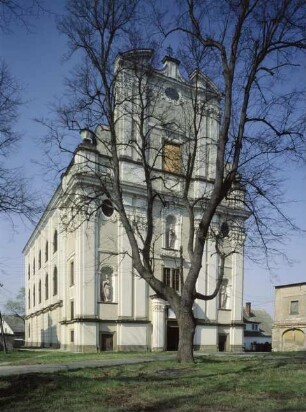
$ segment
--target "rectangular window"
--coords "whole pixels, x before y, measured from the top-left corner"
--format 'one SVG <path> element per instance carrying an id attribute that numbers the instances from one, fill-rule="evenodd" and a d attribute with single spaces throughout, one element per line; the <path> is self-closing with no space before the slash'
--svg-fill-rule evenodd
<path id="1" fill-rule="evenodd" d="M 252 324 L 252 331 L 258 331 L 258 325 L 256 324 Z"/>
<path id="2" fill-rule="evenodd" d="M 71 343 L 74 343 L 74 330 L 71 330 L 70 333 L 70 339 Z"/>
<path id="3" fill-rule="evenodd" d="M 171 269 L 169 268 L 164 268 L 163 271 L 163 281 L 166 286 L 171 286 L 171 272 L 170 274 Z"/>
<path id="4" fill-rule="evenodd" d="M 290 314 L 298 314 L 299 312 L 299 301 L 297 300 L 293 301 L 291 301 L 290 304 Z"/>
<path id="5" fill-rule="evenodd" d="M 173 269 L 172 272 L 172 288 L 176 290 L 177 291 L 179 291 L 180 285 L 180 273 L 179 269 Z"/>
<path id="6" fill-rule="evenodd" d="M 178 268 L 164 268 L 163 271 L 163 281 L 165 285 L 171 287 L 177 291 L 181 290 L 180 289 L 180 269 Z"/>
<path id="7" fill-rule="evenodd" d="M 71 261 L 70 264 L 70 286 L 73 286 L 74 284 L 74 261 Z"/>
<path id="8" fill-rule="evenodd" d="M 181 171 L 181 149 L 180 145 L 167 142 L 164 143 L 163 154 L 163 170 L 173 173 L 180 173 Z"/>

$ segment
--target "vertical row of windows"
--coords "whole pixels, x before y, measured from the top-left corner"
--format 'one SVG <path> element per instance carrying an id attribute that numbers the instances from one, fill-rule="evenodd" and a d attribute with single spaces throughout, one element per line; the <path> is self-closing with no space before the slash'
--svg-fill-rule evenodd
<path id="1" fill-rule="evenodd" d="M 38 296 L 36 296 L 36 292 L 35 285 L 33 285 L 32 294 L 29 287 L 28 294 L 28 308 L 30 309 L 32 303 L 33 308 L 36 304 L 36 297 L 40 305 L 42 301 L 42 282 L 40 278 L 38 285 Z M 53 272 L 52 284 L 53 290 L 53 296 L 56 296 L 58 293 L 58 275 L 57 268 L 55 265 Z M 49 277 L 47 273 L 45 276 L 44 290 L 45 300 L 49 300 Z M 58 248 L 58 233 L 56 229 L 53 235 L 53 253 L 57 252 Z M 49 243 L 47 240 L 45 244 L 44 254 L 45 262 L 48 262 L 49 258 Z M 42 269 L 42 253 L 41 248 L 38 253 L 38 269 Z M 36 268 L 36 262 L 34 256 L 32 264 L 32 272 L 35 276 Z M 28 269 L 27 273 L 28 275 L 28 279 L 30 279 L 31 273 L 31 267 L 28 263 Z M 32 302 L 30 301 L 32 297 Z"/>

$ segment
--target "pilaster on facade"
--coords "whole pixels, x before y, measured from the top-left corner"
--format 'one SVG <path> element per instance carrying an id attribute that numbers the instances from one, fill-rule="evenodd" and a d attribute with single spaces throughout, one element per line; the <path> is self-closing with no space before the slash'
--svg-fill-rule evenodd
<path id="1" fill-rule="evenodd" d="M 152 351 L 164 351 L 166 347 L 165 337 L 166 327 L 166 311 L 167 303 L 162 299 L 155 297 L 157 296 L 151 296 L 152 318 Z"/>

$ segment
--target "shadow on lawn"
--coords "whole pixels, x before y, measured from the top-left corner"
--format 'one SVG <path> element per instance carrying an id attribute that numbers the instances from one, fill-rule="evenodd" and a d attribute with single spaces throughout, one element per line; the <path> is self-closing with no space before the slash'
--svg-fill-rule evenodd
<path id="1" fill-rule="evenodd" d="M 181 405 L 193 404 L 195 397 L 199 398 L 200 406 L 196 407 L 193 411 L 210 410 L 215 410 L 209 402 L 214 391 L 232 396 L 240 390 L 238 376 L 250 374 L 251 376 L 267 368 L 267 359 L 263 358 L 251 359 L 248 364 L 241 364 L 239 360 L 224 363 L 224 359 L 204 358 L 198 360 L 195 365 L 181 365 L 173 366 L 165 363 L 150 370 L 150 365 L 139 362 L 136 369 L 130 371 L 126 368 L 133 365 L 123 365 L 94 368 L 87 370 L 76 370 L 67 372 L 31 374 L 12 376 L 0 378 L 0 411 L 53 411 L 61 409 L 52 406 L 55 398 L 63 398 L 61 407 L 68 410 L 76 409 L 75 403 L 77 398 L 89 403 L 87 408 L 77 410 L 91 410 L 90 401 L 98 408 L 100 404 L 107 410 L 150 411 L 179 411 Z M 269 368 L 278 368 L 287 364 L 280 358 L 269 358 Z M 246 390 L 241 396 L 246 399 L 251 395 Z M 268 395 L 279 401 L 279 393 Z M 304 363 L 300 361 L 303 356 L 298 359 L 290 359 L 290 361 Z M 218 379 L 212 389 L 211 383 L 214 378 Z M 163 389 L 163 396 L 159 396 L 159 390 Z M 147 390 L 148 396 L 139 396 L 145 394 Z M 223 408 L 218 410 L 232 410 Z M 94 386 L 96 391 L 92 392 Z"/>
<path id="2" fill-rule="evenodd" d="M 253 373 L 262 368 L 261 362 L 253 362 L 234 370 L 227 364 L 224 370 L 211 371 L 195 366 L 178 367 L 165 365 L 155 370 L 148 370 L 146 365 L 139 366 L 136 371 L 128 371 L 124 365 L 86 370 L 82 376 L 83 370 L 45 374 L 32 374 L 12 376 L 0 379 L 0 411 L 34 411 L 83 410 L 142 411 L 181 411 L 183 406 L 192 406 L 193 412 L 220 410 L 242 410 L 249 405 L 251 394 L 244 388 L 240 388 L 234 377 L 243 374 Z M 280 399 L 278 393 L 270 394 L 269 398 L 273 397 L 277 402 L 285 402 L 284 398 Z M 219 380 L 213 386 L 209 385 L 215 377 Z M 61 400 L 60 409 L 58 404 L 53 404 L 56 398 Z M 202 363 L 220 363 L 219 359 Z M 230 408 L 228 402 L 228 396 L 232 402 Z M 291 395 L 282 394 L 286 399 Z M 225 381 L 221 378 L 228 375 Z M 276 362 L 272 367 L 278 367 Z"/>
<path id="3" fill-rule="evenodd" d="M 175 384 L 182 372 L 186 373 L 186 369 L 164 369 L 157 372 L 160 376 L 146 375 L 141 372 L 136 377 L 126 377 L 121 375 L 125 370 L 118 370 L 118 375 L 113 377 L 105 376 L 94 377 L 66 376 L 61 373 L 55 374 L 33 374 L 14 376 L 0 379 L 0 408 L 1 412 L 12 411 L 29 411 L 33 412 L 42 411 L 75 410 L 98 410 L 97 407 L 101 406 L 101 411 L 112 410 L 136 412 L 141 411 L 179 411 L 183 405 L 192 405 L 196 398 L 203 397 L 204 393 L 203 389 L 195 387 L 190 391 L 185 393 L 174 391 Z M 141 381 L 145 386 L 147 381 L 153 385 L 158 382 L 161 386 L 167 384 L 168 390 L 167 395 L 159 396 L 157 387 L 155 393 L 143 398 L 139 395 Z M 107 381 L 111 384 L 106 388 L 101 385 L 99 392 L 90 393 L 90 387 L 95 382 Z M 77 401 L 76 388 L 86 396 L 83 406 Z M 207 411 L 212 410 L 203 401 L 200 406 L 195 407 L 193 411 L 203 411 L 202 406 Z M 63 399 L 58 410 L 59 405 L 52 405 L 56 396 Z M 1 388 L 2 384 L 7 382 L 7 386 Z M 112 386 L 111 382 L 120 383 Z M 101 372 L 100 368 L 93 371 Z M 230 390 L 224 388 L 223 391 Z"/>

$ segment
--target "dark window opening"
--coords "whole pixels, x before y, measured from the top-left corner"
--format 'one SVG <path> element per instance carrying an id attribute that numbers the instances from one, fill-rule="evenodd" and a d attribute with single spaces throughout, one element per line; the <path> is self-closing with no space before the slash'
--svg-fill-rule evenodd
<path id="1" fill-rule="evenodd" d="M 111 217 L 113 215 L 114 209 L 112 202 L 108 199 L 105 199 L 102 203 L 101 209 L 102 209 L 103 214 L 107 217 Z"/>
<path id="2" fill-rule="evenodd" d="M 74 284 L 74 261 L 71 261 L 70 264 L 70 286 L 73 286 Z"/>
<path id="3" fill-rule="evenodd" d="M 73 299 L 70 303 L 70 314 L 71 320 L 74 319 L 74 303 Z"/>
<path id="4" fill-rule="evenodd" d="M 48 258 L 49 252 L 48 254 L 49 250 L 48 249 L 49 245 L 48 247 L 48 242 L 46 242 L 45 249 L 45 262 L 49 261 L 48 260 Z"/>
<path id="5" fill-rule="evenodd" d="M 58 291 L 58 282 L 57 267 L 55 267 L 53 273 L 53 295 L 57 295 Z"/>
<path id="6" fill-rule="evenodd" d="M 58 247 L 58 235 L 57 230 L 55 230 L 53 238 L 53 253 L 55 253 L 57 251 Z"/>
<path id="7" fill-rule="evenodd" d="M 46 274 L 45 281 L 45 300 L 48 300 L 49 296 L 49 287 L 48 274 Z"/>

